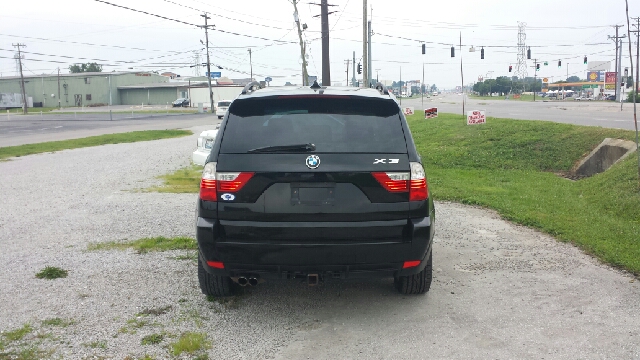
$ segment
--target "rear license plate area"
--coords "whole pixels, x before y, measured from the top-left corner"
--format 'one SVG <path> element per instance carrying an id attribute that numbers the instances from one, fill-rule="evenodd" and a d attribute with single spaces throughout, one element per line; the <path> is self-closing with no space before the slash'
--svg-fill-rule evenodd
<path id="1" fill-rule="evenodd" d="M 313 206 L 334 205 L 335 201 L 335 191 L 336 183 L 291 183 L 291 205 L 308 205 Z"/>

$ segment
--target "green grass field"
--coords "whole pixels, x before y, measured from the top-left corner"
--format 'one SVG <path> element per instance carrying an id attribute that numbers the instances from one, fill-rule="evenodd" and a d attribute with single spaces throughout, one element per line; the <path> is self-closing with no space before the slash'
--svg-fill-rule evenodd
<path id="1" fill-rule="evenodd" d="M 629 131 L 579 126 L 549 122 L 489 118 L 486 125 L 467 126 L 462 116 L 441 113 L 437 119 L 423 120 L 420 115 L 411 116 L 409 123 L 428 175 L 430 190 L 436 200 L 446 200 L 483 206 L 497 210 L 505 219 L 544 231 L 563 241 L 568 241 L 612 265 L 640 275 L 640 189 L 638 185 L 637 158 L 635 154 L 601 174 L 578 181 L 571 181 L 556 174 L 568 172 L 575 163 L 599 144 L 605 137 L 633 139 L 634 133 Z"/>
<path id="2" fill-rule="evenodd" d="M 47 152 L 51 152 L 69 149 L 96 146 L 107 144 L 128 143 L 142 141 L 146 141 L 186 136 L 193 133 L 187 130 L 150 130 L 148 131 L 139 131 L 124 133 L 95 136 L 77 139 L 65 140 L 6 147 L 0 147 L 0 160 L 13 157 L 17 157 Z"/>

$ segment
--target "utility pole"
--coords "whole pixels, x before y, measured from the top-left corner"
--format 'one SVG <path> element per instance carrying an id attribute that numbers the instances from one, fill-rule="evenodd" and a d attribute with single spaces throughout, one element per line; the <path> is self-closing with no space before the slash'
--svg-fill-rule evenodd
<path id="1" fill-rule="evenodd" d="M 634 25 L 636 29 L 635 31 L 631 31 L 630 28 L 628 29 L 629 39 L 629 51 L 631 66 L 631 75 L 633 79 L 633 61 L 631 43 L 631 32 L 634 32 L 636 35 L 636 62 L 635 81 L 633 85 L 634 123 L 635 125 L 636 136 L 635 136 L 637 151 L 636 149 L 636 155 L 638 159 L 638 180 L 639 182 L 638 187 L 640 191 L 640 150 L 638 130 L 637 113 L 637 108 L 636 110 L 637 103 L 640 75 L 640 16 L 633 19 L 637 22 Z M 628 0 L 626 5 L 627 17 L 628 15 Z"/>
<path id="2" fill-rule="evenodd" d="M 371 26 L 371 21 L 368 21 L 368 54 L 367 58 L 368 64 L 367 68 L 368 78 L 368 84 L 367 82 L 368 87 L 371 87 L 372 83 L 373 74 L 372 61 L 371 45 L 372 47 L 371 40 L 372 31 Z"/>
<path id="3" fill-rule="evenodd" d="M 28 113 L 27 108 L 27 100 L 26 96 L 24 79 L 21 60 L 22 60 L 21 51 L 20 47 L 26 47 L 26 45 L 18 43 L 19 44 L 12 44 L 12 46 L 17 47 L 18 51 L 19 68 L 21 81 L 21 88 L 23 104 L 23 114 L 27 114 Z"/>
<path id="4" fill-rule="evenodd" d="M 534 61 L 534 82 L 532 88 L 534 97 L 533 99 L 534 103 L 536 100 L 536 92 L 534 87 L 537 85 L 537 69 L 538 59 L 533 59 Z M 558 90 L 558 96 L 559 94 L 559 88 Z"/>
<path id="5" fill-rule="evenodd" d="M 302 65 L 302 86 L 308 86 L 308 80 L 307 63 L 305 53 L 305 47 L 304 43 L 302 39 L 302 32 L 299 19 L 297 7 L 297 0 L 292 0 L 294 7 L 294 19 L 297 25 L 301 53 Z"/>
<path id="6" fill-rule="evenodd" d="M 619 28 L 623 27 L 623 25 L 614 25 L 616 32 L 615 37 L 610 36 L 607 38 L 614 40 L 616 47 L 615 71 L 616 75 L 616 83 L 614 93 L 616 97 L 616 101 L 620 101 L 620 76 L 619 72 L 621 59 L 621 55 L 619 55 L 619 51 L 621 51 L 621 39 L 626 38 L 626 35 L 618 36 L 619 32 Z"/>
<path id="7" fill-rule="evenodd" d="M 211 18 L 207 14 L 206 12 L 200 17 L 204 17 L 205 21 L 204 29 L 205 29 L 206 52 L 207 58 L 207 73 L 209 92 L 210 105 L 210 109 L 211 113 L 214 113 L 213 95 L 211 81 L 210 57 L 209 52 L 208 30 L 208 26 L 207 20 Z"/>
<path id="8" fill-rule="evenodd" d="M 355 51 L 353 51 L 352 68 L 352 86 L 355 87 L 356 85 L 356 74 L 355 65 L 356 67 L 355 60 Z"/>
<path id="9" fill-rule="evenodd" d="M 61 109 L 60 91 L 60 69 L 58 66 L 57 73 L 58 91 L 58 97 L 57 95 L 58 101 L 58 109 Z"/>
<path id="10" fill-rule="evenodd" d="M 347 81 L 346 82 L 347 86 L 349 86 L 349 73 L 350 59 L 345 60 L 346 62 L 347 67 L 346 68 L 346 72 L 347 76 L 346 77 Z"/>
<path id="11" fill-rule="evenodd" d="M 368 44 L 367 27 L 367 0 L 363 0 L 363 65 L 363 87 L 368 87 L 368 78 L 369 80 L 368 71 L 368 49 L 367 42 Z"/>
<path id="12" fill-rule="evenodd" d="M 323 86 L 331 86 L 330 66 L 329 45 L 329 29 L 328 14 L 329 16 L 328 5 L 329 7 L 327 0 L 321 0 L 321 26 L 322 48 L 322 82 Z"/>
<path id="13" fill-rule="evenodd" d="M 251 81 L 253 81 L 252 63 L 252 49 L 250 48 L 248 49 L 250 61 L 250 73 Z"/>

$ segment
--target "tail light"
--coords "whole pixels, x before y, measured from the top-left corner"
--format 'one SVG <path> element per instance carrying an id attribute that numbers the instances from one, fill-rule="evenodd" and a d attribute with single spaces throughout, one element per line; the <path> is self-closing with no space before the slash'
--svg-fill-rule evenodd
<path id="1" fill-rule="evenodd" d="M 422 201 L 428 199 L 428 190 L 426 178 L 424 170 L 421 164 L 416 162 L 411 162 L 410 164 L 411 172 L 372 172 L 372 175 L 387 191 L 395 193 L 409 192 L 409 197 L 410 201 Z"/>
<path id="2" fill-rule="evenodd" d="M 253 172 L 216 172 L 216 162 L 206 163 L 204 168 L 200 185 L 200 199 L 207 201 L 217 201 L 217 191 L 221 192 L 230 193 L 239 191 L 249 180 L 254 174 Z"/>

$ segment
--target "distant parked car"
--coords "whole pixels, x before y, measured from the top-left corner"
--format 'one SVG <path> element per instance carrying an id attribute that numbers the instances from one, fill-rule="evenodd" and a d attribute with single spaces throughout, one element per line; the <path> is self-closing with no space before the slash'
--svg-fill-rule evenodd
<path id="1" fill-rule="evenodd" d="M 217 102 L 216 116 L 217 114 L 218 119 L 222 119 L 225 114 L 227 111 L 232 101 L 233 100 L 221 100 Z"/>
<path id="2" fill-rule="evenodd" d="M 605 98 L 605 100 L 614 101 L 616 100 L 616 96 L 614 95 L 607 95 Z"/>
<path id="3" fill-rule="evenodd" d="M 173 108 L 174 107 L 188 107 L 190 103 L 189 99 L 184 98 L 180 98 L 176 100 L 172 103 Z"/>
<path id="4" fill-rule="evenodd" d="M 211 151 L 214 142 L 218 132 L 219 124 L 215 130 L 208 130 L 201 132 L 201 133 L 197 141 L 197 149 L 193 152 L 192 156 L 192 160 L 194 164 L 204 166 L 207 159 Z"/>
<path id="5" fill-rule="evenodd" d="M 589 101 L 593 100 L 592 98 L 588 97 L 578 96 L 580 97 L 573 98 L 577 101 Z"/>

